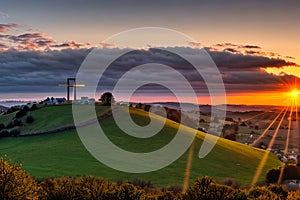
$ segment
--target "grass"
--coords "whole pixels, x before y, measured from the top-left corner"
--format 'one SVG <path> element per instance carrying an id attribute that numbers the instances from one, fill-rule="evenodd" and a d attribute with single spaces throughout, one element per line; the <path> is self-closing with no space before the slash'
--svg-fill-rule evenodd
<path id="1" fill-rule="evenodd" d="M 13 138 L 4 138 L 0 139 L 0 155 L 7 154 L 9 158 L 16 162 L 22 162 L 25 169 L 34 176 L 40 179 L 45 177 L 74 176 L 92 175 L 102 177 L 111 180 L 131 180 L 135 178 L 145 179 L 150 181 L 156 186 L 160 186 L 164 187 L 177 184 L 182 185 L 185 171 L 187 156 L 188 152 L 184 153 L 179 159 L 167 167 L 151 173 L 133 174 L 116 171 L 99 162 L 90 155 L 84 147 L 79 138 L 75 130 L 72 130 L 54 134 Z M 198 153 L 205 134 L 200 131 L 195 140 L 192 168 L 191 170 L 190 183 L 195 179 L 206 174 L 220 181 L 227 177 L 231 177 L 236 179 L 244 185 L 249 185 L 251 182 L 257 167 L 265 151 L 257 149 L 235 142 L 223 139 L 219 139 L 217 144 L 209 155 L 199 160 Z M 179 124 L 167 120 L 163 129 L 156 135 L 147 139 L 137 139 L 122 132 L 116 125 L 112 117 L 100 122 L 109 139 L 120 147 L 132 152 L 148 152 L 160 148 L 172 140 L 176 133 Z M 149 123 L 148 113 L 140 110 L 132 109 L 132 119 L 141 125 Z M 262 175 L 260 181 L 264 179 L 264 174 L 268 169 L 280 166 L 281 164 L 275 156 L 271 154 L 266 164 Z M 60 107 L 63 109 L 58 109 L 54 106 L 47 109 L 43 108 L 47 112 L 39 114 L 48 115 L 62 111 L 66 111 L 67 107 Z M 71 122 L 69 118 L 59 120 L 54 123 L 50 119 L 48 123 L 58 124 Z M 35 120 L 35 127 L 43 127 L 38 124 L 40 120 Z M 162 123 L 159 117 L 154 123 Z M 46 122 L 40 122 L 46 125 Z M 101 111 L 103 109 L 97 108 Z M 37 115 L 36 117 L 43 117 Z"/>

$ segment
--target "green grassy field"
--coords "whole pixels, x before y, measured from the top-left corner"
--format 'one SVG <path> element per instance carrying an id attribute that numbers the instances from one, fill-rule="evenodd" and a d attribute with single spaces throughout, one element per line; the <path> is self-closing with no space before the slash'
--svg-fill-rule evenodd
<path id="1" fill-rule="evenodd" d="M 184 153 L 179 159 L 164 169 L 149 173 L 137 174 L 133 174 L 116 171 L 99 162 L 90 155 L 84 147 L 79 138 L 75 130 L 62 132 L 53 134 L 33 136 L 4 138 L 0 139 L 0 155 L 6 155 L 15 162 L 22 162 L 25 169 L 34 176 L 40 179 L 47 177 L 92 175 L 102 177 L 111 180 L 131 180 L 135 178 L 139 178 L 149 180 L 156 186 L 182 185 L 183 182 L 188 152 Z M 217 180 L 221 180 L 227 177 L 235 178 L 245 185 L 249 185 L 251 182 L 257 167 L 265 151 L 257 149 L 235 142 L 223 139 L 219 139 L 217 144 L 209 155 L 202 159 L 198 159 L 198 153 L 205 133 L 199 132 L 195 140 L 192 168 L 191 171 L 190 182 L 199 177 L 205 175 L 210 176 Z M 130 151 L 139 152 L 146 152 L 158 149 L 167 144 L 174 136 L 177 130 L 178 124 L 168 120 L 162 130 L 156 135 L 147 139 L 138 139 L 123 133 L 116 125 L 112 117 L 102 121 L 101 125 L 110 140 L 120 147 Z M 34 111 L 36 119 L 34 123 L 35 130 L 47 127 L 48 128 L 61 125 L 65 123 L 72 123 L 70 114 L 66 114 L 71 107 L 50 106 Z M 140 110 L 132 109 L 132 116 L 133 120 L 142 125 L 149 123 L 148 113 Z M 264 168 L 264 172 L 268 169 L 280 166 L 281 164 L 277 158 L 271 154 Z M 50 117 L 47 121 L 40 120 L 46 115 L 49 115 L 54 113 L 58 116 L 69 116 L 64 119 L 58 119 L 54 122 Z M 108 108 L 99 106 L 98 112 L 103 112 Z M 162 123 L 159 119 L 154 123 Z M 264 173 L 263 173 L 260 180 L 264 179 Z"/>

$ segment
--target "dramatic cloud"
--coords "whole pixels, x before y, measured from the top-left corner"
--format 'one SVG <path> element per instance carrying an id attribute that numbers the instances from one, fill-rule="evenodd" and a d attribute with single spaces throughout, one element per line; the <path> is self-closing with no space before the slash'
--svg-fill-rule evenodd
<path id="1" fill-rule="evenodd" d="M 246 45 L 242 47 L 245 47 L 243 48 L 254 49 L 261 49 L 261 47 L 254 45 Z"/>
<path id="2" fill-rule="evenodd" d="M 213 60 L 214 60 L 218 67 L 225 71 L 241 71 L 258 70 L 261 68 L 274 67 L 293 66 L 297 65 L 294 63 L 285 61 L 285 60 L 277 58 L 271 58 L 263 56 L 255 55 L 251 55 L 237 54 L 233 53 L 230 51 L 216 51 L 209 49 L 207 49 Z"/>
<path id="3" fill-rule="evenodd" d="M 37 51 L 20 51 L 13 49 L 1 52 L 0 57 L 0 72 L 1 76 L 0 81 L 0 93 L 27 92 L 35 93 L 38 92 L 60 92 L 66 90 L 57 86 L 60 83 L 65 82 L 66 78 L 71 76 L 75 76 L 76 71 L 90 50 L 88 49 L 80 49 L 76 50 L 68 49 L 57 51 L 51 50 L 43 52 Z"/>
<path id="4" fill-rule="evenodd" d="M 32 28 L 28 28 L 27 27 L 12 23 L 7 24 L 0 24 L 0 43 L 14 49 L 21 51 L 42 51 L 53 50 L 72 49 L 87 48 L 91 45 L 87 44 L 81 44 L 74 41 L 68 41 L 61 43 L 56 41 L 51 37 L 44 33 L 38 32 L 33 32 L 36 31 Z M 13 28 L 17 28 L 14 32 L 10 32 Z M 27 28 L 25 31 L 21 28 Z"/>

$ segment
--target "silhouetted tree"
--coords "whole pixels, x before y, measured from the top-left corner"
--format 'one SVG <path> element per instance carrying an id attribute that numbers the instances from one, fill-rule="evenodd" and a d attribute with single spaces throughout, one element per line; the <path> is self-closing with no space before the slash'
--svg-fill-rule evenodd
<path id="1" fill-rule="evenodd" d="M 33 104 L 30 109 L 32 111 L 37 110 L 38 109 L 37 104 Z"/>
<path id="2" fill-rule="evenodd" d="M 0 125 L 0 131 L 6 128 L 5 127 L 5 126 L 2 122 Z"/>
<path id="3" fill-rule="evenodd" d="M 236 141 L 236 135 L 233 133 L 229 133 L 231 134 L 227 134 L 224 138 L 229 140 Z"/>
<path id="4" fill-rule="evenodd" d="M 27 111 L 26 111 L 22 109 L 18 111 L 15 116 L 16 118 L 20 118 L 26 115 L 27 113 Z"/>
<path id="5" fill-rule="evenodd" d="M 139 104 L 136 104 L 135 108 L 142 109 L 143 104 L 141 103 L 137 103 Z"/>
<path id="6" fill-rule="evenodd" d="M 31 123 L 35 120 L 34 119 L 31 115 L 29 116 L 27 116 L 26 121 L 26 123 L 30 124 Z"/>
<path id="7" fill-rule="evenodd" d="M 106 92 L 101 95 L 101 99 L 100 99 L 103 105 L 110 106 L 112 102 L 113 103 L 114 102 L 114 98 L 112 94 L 113 93 L 107 92 Z"/>
<path id="8" fill-rule="evenodd" d="M 280 169 L 273 169 L 269 170 L 266 174 L 266 179 L 267 183 L 277 183 L 280 175 Z"/>

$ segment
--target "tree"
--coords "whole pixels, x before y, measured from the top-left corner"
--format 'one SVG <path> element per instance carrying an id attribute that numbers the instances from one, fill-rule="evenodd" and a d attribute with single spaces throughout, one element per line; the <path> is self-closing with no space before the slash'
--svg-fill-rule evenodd
<path id="1" fill-rule="evenodd" d="M 6 128 L 5 127 L 5 126 L 2 122 L 0 125 L 0 131 Z"/>
<path id="2" fill-rule="evenodd" d="M 28 124 L 29 124 L 33 122 L 34 120 L 34 119 L 30 114 L 28 117 L 27 115 L 26 122 Z"/>
<path id="3" fill-rule="evenodd" d="M 236 135 L 233 133 L 229 133 L 231 134 L 227 134 L 224 138 L 229 140 L 236 141 Z"/>
<path id="4" fill-rule="evenodd" d="M 266 179 L 267 183 L 277 183 L 280 175 L 280 169 L 273 169 L 269 170 L 266 174 Z"/>
<path id="5" fill-rule="evenodd" d="M 1 158 L 0 159 L 0 199 L 38 199 L 38 193 L 37 195 L 38 188 L 36 180 L 33 178 L 22 169 L 22 165 L 21 164 L 17 165 L 13 165 L 11 161 L 6 158 L 8 157 L 5 156 Z"/>
<path id="6" fill-rule="evenodd" d="M 16 118 L 20 118 L 26 115 L 27 113 L 27 111 L 23 109 L 22 109 L 18 111 L 15 116 Z"/>
<path id="7" fill-rule="evenodd" d="M 33 111 L 38 109 L 37 104 L 33 104 L 30 109 L 30 111 Z"/>
<path id="8" fill-rule="evenodd" d="M 100 99 L 103 105 L 110 106 L 112 102 L 113 103 L 114 102 L 114 98 L 112 94 L 113 93 L 107 92 L 106 92 L 101 95 L 101 99 Z"/>

